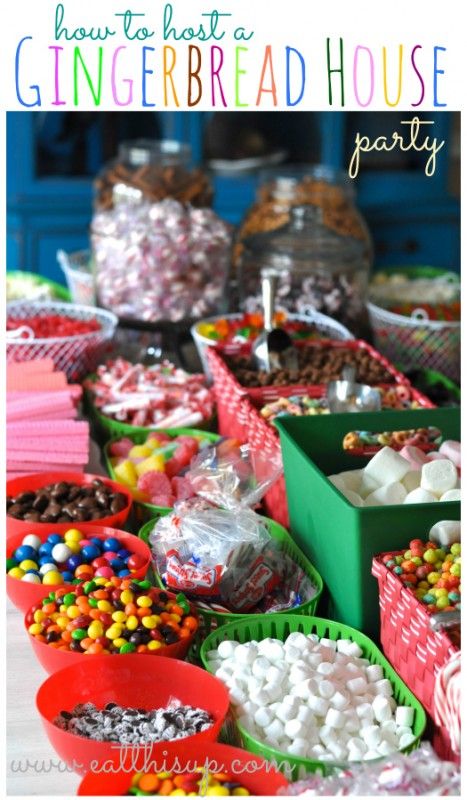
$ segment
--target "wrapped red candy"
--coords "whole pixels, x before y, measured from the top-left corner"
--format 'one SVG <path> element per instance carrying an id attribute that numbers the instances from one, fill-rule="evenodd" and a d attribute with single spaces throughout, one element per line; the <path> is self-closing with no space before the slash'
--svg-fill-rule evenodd
<path id="1" fill-rule="evenodd" d="M 211 418 L 214 410 L 214 402 L 211 390 L 206 387 L 204 374 L 190 374 L 176 367 L 168 361 L 148 367 L 140 363 L 132 364 L 121 357 L 98 367 L 96 380 L 89 379 L 83 384 L 91 395 L 94 403 L 101 413 L 114 419 L 134 426 L 167 428 L 180 427 L 194 427 L 198 424 Z"/>

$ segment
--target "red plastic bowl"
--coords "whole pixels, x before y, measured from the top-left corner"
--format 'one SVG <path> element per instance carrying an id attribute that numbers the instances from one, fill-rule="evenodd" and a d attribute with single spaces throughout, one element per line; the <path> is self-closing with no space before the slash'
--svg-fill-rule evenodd
<path id="1" fill-rule="evenodd" d="M 214 719 L 213 725 L 205 731 L 182 740 L 187 744 L 216 741 L 229 708 L 229 694 L 223 683 L 207 672 L 188 663 L 165 658 L 150 659 L 129 655 L 125 657 L 106 657 L 82 658 L 81 662 L 62 670 L 47 678 L 36 695 L 36 705 L 49 740 L 59 757 L 75 771 L 81 774 L 91 771 L 96 772 L 107 763 L 119 764 L 122 769 L 137 771 L 150 759 L 161 759 L 168 743 L 160 743 L 143 746 L 127 746 L 117 747 L 115 743 L 94 741 L 62 730 L 52 722 L 62 710 L 72 711 L 78 703 L 93 702 L 99 709 L 109 702 L 114 702 L 125 707 L 143 708 L 149 710 L 164 707 L 173 699 L 206 710 Z"/>
<path id="2" fill-rule="evenodd" d="M 38 661 L 46 672 L 53 674 L 68 667 L 81 664 L 85 655 L 84 653 L 57 649 L 37 639 L 28 632 L 27 613 L 24 622 L 26 632 L 36 657 Z M 169 659 L 183 660 L 186 656 L 191 645 L 198 632 L 199 628 L 190 636 L 175 643 L 147 653 L 115 654 L 93 655 L 87 656 L 86 660 L 106 659 L 117 660 L 137 657 L 138 659 L 145 658 L 163 657 L 164 660 Z M 190 603 L 190 613 L 199 620 L 199 614 L 196 608 Z M 165 592 L 170 598 L 175 599 L 175 593 Z"/>
<path id="3" fill-rule="evenodd" d="M 151 553 L 147 545 L 135 535 L 115 529 L 98 525 L 88 525 L 83 533 L 89 536 L 94 536 L 101 539 L 114 537 L 120 541 L 123 547 L 136 554 L 143 556 L 146 562 L 143 567 L 133 572 L 130 577 L 141 579 L 145 576 L 151 561 Z M 6 588 L 8 597 L 19 610 L 25 613 L 34 605 L 38 603 L 57 587 L 40 584 L 34 584 L 19 580 L 6 575 Z M 27 533 L 37 535 L 43 543 L 51 533 L 57 532 L 57 528 L 52 524 L 37 523 L 29 525 Z M 21 532 L 7 538 L 6 553 L 7 559 L 21 544 L 23 539 L 26 534 Z M 71 523 L 68 527 L 76 527 L 80 530 L 82 526 Z M 60 584 L 60 586 L 70 586 L 70 590 L 74 589 L 72 584 Z"/>
<path id="4" fill-rule="evenodd" d="M 287 779 L 269 762 L 244 750 L 215 742 L 209 743 L 186 744 L 182 741 L 167 746 L 167 756 L 159 760 L 161 767 L 160 771 L 170 771 L 171 761 L 175 767 L 174 772 L 194 771 L 195 765 L 209 769 L 214 772 L 228 772 L 254 796 L 274 796 L 280 788 L 288 787 Z M 78 788 L 78 796 L 125 796 L 131 785 L 132 772 L 120 770 L 116 772 L 90 772 L 85 775 Z M 152 772 L 157 771 L 154 764 L 146 770 Z"/>
<path id="5" fill-rule="evenodd" d="M 96 521 L 79 523 L 79 528 L 85 530 L 97 524 L 101 526 L 119 529 L 123 528 L 129 514 L 132 504 L 132 496 L 129 489 L 103 476 L 84 473 L 62 472 L 52 472 L 50 473 L 36 473 L 7 481 L 6 488 L 6 495 L 13 497 L 25 491 L 34 491 L 47 485 L 62 481 L 83 485 L 92 483 L 93 479 L 98 479 L 112 488 L 114 492 L 119 492 L 127 498 L 127 505 L 122 511 Z M 7 538 L 17 533 L 27 534 L 31 526 L 30 522 L 15 519 L 7 514 L 6 518 L 7 524 Z M 71 522 L 69 523 L 52 523 L 55 531 L 61 533 L 78 523 Z M 44 529 L 51 527 L 51 523 L 32 523 Z"/>

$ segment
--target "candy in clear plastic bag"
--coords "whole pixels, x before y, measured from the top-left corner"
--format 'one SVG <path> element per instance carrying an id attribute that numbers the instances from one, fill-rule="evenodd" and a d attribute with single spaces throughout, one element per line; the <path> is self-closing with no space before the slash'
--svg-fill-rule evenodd
<path id="1" fill-rule="evenodd" d="M 360 764 L 331 776 L 323 777 L 317 773 L 277 791 L 279 795 L 312 797 L 317 796 L 405 796 L 431 795 L 436 796 L 460 796 L 461 792 L 459 766 L 439 759 L 429 743 L 425 742 L 419 748 L 406 755 L 396 753 L 384 759 Z"/>
<path id="2" fill-rule="evenodd" d="M 227 440 L 216 446 L 206 448 L 193 459 L 187 476 L 196 494 L 221 507 L 232 509 L 239 507 L 253 507 L 258 503 L 282 473 L 282 461 L 280 452 L 274 455 L 261 450 L 251 449 L 248 444 L 237 446 L 234 440 Z"/>
<path id="3" fill-rule="evenodd" d="M 283 570 L 280 553 L 270 536 L 264 520 L 248 508 L 226 509 L 215 507 L 202 500 L 196 499 L 175 505 L 172 513 L 160 519 L 149 538 L 157 570 L 161 574 L 168 589 L 182 591 L 193 597 L 208 598 L 236 611 L 247 611 L 254 606 L 281 581 Z"/>

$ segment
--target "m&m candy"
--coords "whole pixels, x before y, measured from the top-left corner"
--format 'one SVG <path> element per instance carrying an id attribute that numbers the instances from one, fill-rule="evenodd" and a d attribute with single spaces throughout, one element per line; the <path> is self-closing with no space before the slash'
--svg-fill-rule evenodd
<path id="1" fill-rule="evenodd" d="M 131 784 L 127 794 L 135 796 L 145 795 L 160 796 L 248 796 L 252 794 L 235 777 L 226 772 L 212 773 L 201 767 L 189 772 L 176 773 L 172 772 L 148 773 L 137 773 L 132 777 Z"/>

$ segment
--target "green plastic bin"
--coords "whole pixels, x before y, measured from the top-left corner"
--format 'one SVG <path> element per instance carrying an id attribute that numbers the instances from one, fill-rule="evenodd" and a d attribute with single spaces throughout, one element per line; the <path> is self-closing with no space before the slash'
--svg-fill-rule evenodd
<path id="1" fill-rule="evenodd" d="M 64 286 L 52 280 L 31 272 L 15 270 L 8 270 L 6 273 L 6 278 L 18 279 L 30 281 L 38 286 L 46 286 L 51 290 L 52 296 L 49 300 L 59 300 L 65 302 L 71 302 L 71 296 L 69 290 Z"/>
<path id="2" fill-rule="evenodd" d="M 315 596 L 293 610 L 295 614 L 313 615 L 316 611 L 317 605 L 323 590 L 323 582 L 321 576 L 294 542 L 288 533 L 282 526 L 270 519 L 264 518 L 271 536 L 280 546 L 281 551 L 288 555 L 304 571 L 318 591 Z M 209 611 L 199 608 L 198 610 L 203 619 L 205 635 L 213 629 L 231 622 L 253 616 L 244 614 Z M 154 525 L 157 520 L 153 519 L 142 527 L 138 535 L 149 547 L 149 535 Z M 156 582 L 161 588 L 165 587 L 159 574 L 154 572 Z M 162 516 L 168 513 L 169 509 L 163 509 Z M 288 612 L 277 612 L 283 614 Z"/>
<path id="3" fill-rule="evenodd" d="M 144 444 L 149 433 L 158 431 L 153 431 L 146 429 L 139 429 L 134 433 L 134 428 L 131 434 L 126 433 L 118 436 L 113 436 L 104 446 L 104 457 L 105 467 L 110 477 L 114 480 L 118 482 L 114 470 L 110 461 L 109 450 L 111 444 L 124 436 L 132 440 L 135 445 Z M 167 513 L 168 509 L 151 504 L 138 501 L 134 501 L 136 517 L 139 524 Z M 201 437 L 206 441 L 212 444 L 216 443 L 220 439 L 219 435 L 202 430 L 189 428 L 175 428 L 171 429 L 157 429 L 161 432 L 173 437 L 184 435 L 197 437 Z"/>
<path id="4" fill-rule="evenodd" d="M 422 705 L 403 682 L 375 644 L 366 636 L 351 627 L 325 619 L 315 617 L 286 614 L 276 615 L 254 615 L 224 626 L 212 632 L 202 644 L 200 654 L 203 665 L 208 670 L 207 652 L 216 649 L 223 640 L 233 640 L 243 643 L 254 640 L 259 641 L 269 637 L 284 641 L 290 633 L 298 631 L 307 635 L 313 633 L 329 639 L 348 638 L 360 645 L 364 656 L 373 664 L 381 665 L 385 677 L 391 681 L 394 691 L 394 698 L 398 704 L 414 707 L 414 715 L 413 732 L 416 740 L 402 752 L 409 752 L 418 746 L 426 726 L 426 715 Z M 237 722 L 237 727 L 245 749 L 276 763 L 280 769 L 286 773 L 289 780 L 296 780 L 308 773 L 320 770 L 324 775 L 333 772 L 336 766 L 329 763 L 295 757 L 266 745 L 253 737 Z"/>
<path id="5" fill-rule="evenodd" d="M 443 519 L 460 520 L 460 502 L 451 502 L 375 507 L 354 507 L 325 476 L 346 470 L 364 467 L 371 457 L 351 455 L 342 448 L 343 436 L 354 429 L 379 432 L 435 426 L 441 430 L 444 439 L 460 439 L 460 414 L 458 408 L 445 408 L 365 413 L 324 415 L 317 417 L 282 417 L 275 422 L 280 434 L 291 529 L 293 538 L 319 571 L 330 593 L 328 616 L 350 625 L 375 638 L 379 637 L 379 615 L 377 583 L 371 575 L 372 558 L 378 553 L 405 548 L 413 537 L 425 539 L 432 524 Z"/>

